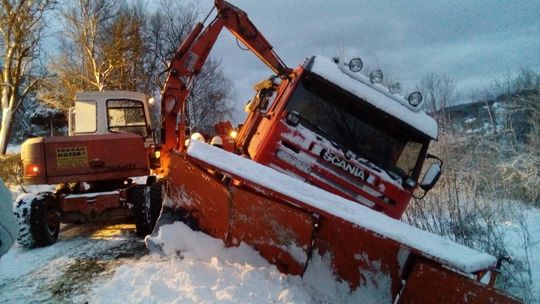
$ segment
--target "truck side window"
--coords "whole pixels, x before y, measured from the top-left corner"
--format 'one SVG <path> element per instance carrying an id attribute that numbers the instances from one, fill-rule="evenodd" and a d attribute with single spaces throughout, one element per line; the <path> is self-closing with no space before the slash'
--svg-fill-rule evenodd
<path id="1" fill-rule="evenodd" d="M 419 155 L 421 150 L 423 146 L 422 143 L 417 142 L 409 141 L 402 150 L 396 163 L 397 167 L 405 172 L 409 176 L 411 176 L 417 164 Z"/>

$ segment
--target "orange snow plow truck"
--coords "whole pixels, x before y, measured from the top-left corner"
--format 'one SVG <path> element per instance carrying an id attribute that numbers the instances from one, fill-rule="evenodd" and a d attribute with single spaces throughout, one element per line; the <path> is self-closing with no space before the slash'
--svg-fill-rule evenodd
<path id="1" fill-rule="evenodd" d="M 241 241 L 249 244 L 282 272 L 301 276 L 310 266 L 310 262 L 316 255 L 327 261 L 337 279 L 348 282 L 351 289 L 361 292 L 364 287 L 375 285 L 390 303 L 512 303 L 518 301 L 493 288 L 497 271 L 496 258 L 412 227 L 398 220 L 418 187 L 425 192 L 432 188 L 440 175 L 442 162 L 427 153 L 429 142 L 437 137 L 437 124 L 421 110 L 422 96 L 417 91 L 405 98 L 399 95 L 396 83 L 389 89 L 381 85 L 382 72 L 375 70 L 369 77 L 359 74 L 363 64 L 360 59 L 312 57 L 295 69 L 288 68 L 242 10 L 222 0 L 215 0 L 216 17 L 207 24 L 198 23 L 181 44 L 169 66 L 167 79 L 162 91 L 162 140 L 166 182 L 166 198 L 153 235 L 159 234 L 159 227 L 174 220 L 182 220 L 192 227 L 222 240 L 228 246 L 237 246 Z M 255 85 L 256 94 L 244 108 L 249 114 L 234 140 L 233 152 L 189 139 L 185 105 L 192 82 L 201 70 L 219 34 L 224 27 L 271 69 L 274 75 Z M 421 179 L 422 166 L 428 157 L 436 160 Z"/>
<path id="2" fill-rule="evenodd" d="M 147 210 L 163 205 L 152 235 L 157 235 L 162 226 L 177 220 L 221 240 L 228 246 L 237 246 L 242 242 L 249 244 L 282 272 L 302 276 L 315 259 L 325 261 L 338 280 L 347 282 L 351 290 L 361 294 L 364 289 L 375 286 L 389 303 L 516 303 L 520 301 L 494 289 L 498 262 L 496 258 L 407 225 L 399 220 L 416 190 L 423 195 L 433 187 L 441 173 L 442 160 L 427 153 L 430 141 L 438 137 L 436 122 L 420 110 L 423 96 L 415 91 L 405 98 L 400 95 L 398 83 L 386 88 L 381 84 L 382 72 L 376 69 L 368 77 L 361 74 L 363 62 L 359 59 L 312 57 L 293 70 L 278 57 L 269 43 L 251 22 L 244 11 L 223 0 L 215 0 L 216 17 L 208 22 L 197 23 L 192 31 L 182 42 L 170 63 L 161 99 L 162 121 L 160 155 L 162 180 L 126 189 L 125 200 L 129 205 L 131 198 L 146 202 Z M 248 116 L 228 150 L 190 139 L 186 102 L 193 82 L 202 68 L 218 36 L 225 27 L 271 69 L 274 75 L 255 85 L 256 95 L 245 105 Z M 151 249 L 156 246 L 149 237 L 146 242 Z M 430 168 L 422 169 L 426 160 L 432 162 Z M 233 140 L 223 133 L 222 142 Z M 132 189 L 141 189 L 130 196 Z"/>

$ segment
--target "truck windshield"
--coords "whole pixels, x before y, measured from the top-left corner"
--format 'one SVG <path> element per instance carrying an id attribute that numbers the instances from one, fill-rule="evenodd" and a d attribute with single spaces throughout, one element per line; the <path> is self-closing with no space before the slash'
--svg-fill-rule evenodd
<path id="1" fill-rule="evenodd" d="M 120 99 L 107 100 L 107 111 L 109 131 L 114 132 L 128 132 L 138 134 L 144 137 L 148 137 L 144 109 L 142 102 L 134 100 Z"/>
<path id="2" fill-rule="evenodd" d="M 390 115 L 385 113 L 357 97 L 347 92 L 314 74 L 307 72 L 288 103 L 287 108 L 289 112 L 296 111 L 301 117 L 300 123 L 327 139 L 336 143 L 340 148 L 349 150 L 355 153 L 357 157 L 368 161 L 393 175 L 397 175 L 402 178 L 411 177 L 417 180 L 422 162 L 420 155 L 426 152 L 429 138 Z"/>

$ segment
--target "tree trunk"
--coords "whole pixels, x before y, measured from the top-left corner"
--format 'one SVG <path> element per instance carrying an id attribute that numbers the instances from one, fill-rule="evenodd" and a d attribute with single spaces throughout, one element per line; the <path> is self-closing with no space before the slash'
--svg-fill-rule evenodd
<path id="1" fill-rule="evenodd" d="M 12 116 L 13 115 L 12 111 L 10 107 L 9 107 L 2 109 L 2 118 L 0 132 L 0 154 L 5 155 L 7 150 L 7 148 L 9 141 L 9 137 L 11 132 L 11 128 Z"/>

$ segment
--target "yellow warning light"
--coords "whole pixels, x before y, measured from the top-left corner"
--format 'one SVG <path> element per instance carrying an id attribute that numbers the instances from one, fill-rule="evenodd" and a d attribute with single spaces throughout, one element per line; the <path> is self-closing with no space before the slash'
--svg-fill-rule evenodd
<path id="1" fill-rule="evenodd" d="M 160 158 L 161 154 L 160 150 L 158 150 L 154 152 L 155 159 L 156 158 Z"/>
<path id="2" fill-rule="evenodd" d="M 229 136 L 234 139 L 236 138 L 238 134 L 236 130 L 232 130 L 229 132 Z"/>

